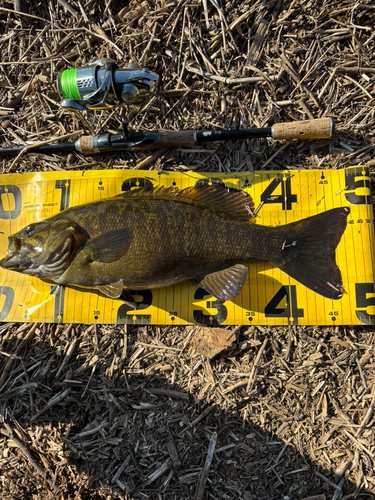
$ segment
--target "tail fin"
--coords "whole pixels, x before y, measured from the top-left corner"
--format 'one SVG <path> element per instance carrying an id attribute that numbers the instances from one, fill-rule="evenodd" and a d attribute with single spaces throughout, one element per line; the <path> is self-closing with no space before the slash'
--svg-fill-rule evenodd
<path id="1" fill-rule="evenodd" d="M 338 299 L 342 297 L 341 291 L 343 287 L 341 273 L 335 261 L 335 251 L 345 229 L 350 210 L 347 206 L 330 210 L 312 217 L 288 224 L 282 227 L 285 237 L 282 249 L 282 257 L 275 265 L 308 288 L 327 298 Z"/>

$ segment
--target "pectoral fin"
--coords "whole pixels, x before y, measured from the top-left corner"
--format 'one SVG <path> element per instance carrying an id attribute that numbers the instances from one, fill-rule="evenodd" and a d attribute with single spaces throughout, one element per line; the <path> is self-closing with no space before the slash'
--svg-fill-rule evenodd
<path id="1" fill-rule="evenodd" d="M 208 291 L 213 297 L 223 301 L 232 300 L 238 297 L 241 292 L 248 275 L 248 268 L 240 263 L 231 267 L 208 275 L 199 283 L 201 287 Z"/>
<path id="2" fill-rule="evenodd" d="M 118 281 L 118 282 L 106 285 L 98 285 L 96 288 L 103 294 L 112 299 L 116 299 L 120 297 L 122 295 L 123 289 L 123 281 L 122 279 Z"/>
<path id="3" fill-rule="evenodd" d="M 93 238 L 88 241 L 85 247 L 85 251 L 88 255 L 91 261 L 99 261 L 105 263 L 110 263 L 115 261 L 122 257 L 128 250 L 132 239 L 132 232 L 130 228 L 125 227 L 120 229 L 112 230 Z"/>

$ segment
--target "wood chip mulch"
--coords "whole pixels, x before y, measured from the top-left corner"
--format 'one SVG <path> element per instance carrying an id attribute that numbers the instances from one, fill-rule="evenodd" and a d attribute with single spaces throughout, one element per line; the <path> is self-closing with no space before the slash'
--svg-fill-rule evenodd
<path id="1" fill-rule="evenodd" d="M 165 499 L 324 500 L 375 499 L 375 371 L 375 330 L 371 327 L 232 327 L 207 333 L 199 327 L 178 327 L 17 324 L 0 324 L 0 490 L 2 499 Z M 107 0 L 0 1 L 0 147 L 44 141 L 70 134 L 71 140 L 87 132 L 77 118 L 61 110 L 55 83 L 57 73 L 107 56 L 123 67 L 133 61 L 158 73 L 162 80 L 158 93 L 131 125 L 133 130 L 214 130 L 270 126 L 275 123 L 329 116 L 336 119 L 337 131 L 334 138 L 304 142 L 258 139 L 155 152 L 122 152 L 90 157 L 77 153 L 12 157 L 0 157 L 1 173 L 114 168 L 227 172 L 257 170 L 339 168 L 366 163 L 374 176 L 375 50 L 375 8 L 372 1 L 261 0 L 134 0 L 118 2 Z M 117 132 L 127 111 L 118 108 L 110 112 L 98 112 L 95 119 L 96 133 Z"/>

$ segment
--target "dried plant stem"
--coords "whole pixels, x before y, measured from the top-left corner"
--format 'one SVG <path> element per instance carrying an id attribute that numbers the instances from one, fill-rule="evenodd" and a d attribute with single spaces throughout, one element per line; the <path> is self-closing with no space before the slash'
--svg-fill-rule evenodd
<path id="1" fill-rule="evenodd" d="M 214 432 L 211 437 L 209 443 L 206 460 L 200 478 L 198 487 L 197 492 L 195 496 L 195 500 L 202 500 L 204 496 L 205 488 L 208 476 L 212 461 L 216 445 L 217 439 L 217 434 L 218 433 Z"/>
<path id="2" fill-rule="evenodd" d="M 52 143 L 52 142 L 65 140 L 82 133 L 82 130 L 80 130 L 75 132 L 63 135 L 58 137 L 54 137 L 45 141 L 43 141 L 25 146 L 25 148 L 21 150 L 13 161 L 8 170 L 8 173 L 12 171 L 15 166 L 16 166 L 24 154 L 28 153 L 28 152 L 37 147 Z"/>

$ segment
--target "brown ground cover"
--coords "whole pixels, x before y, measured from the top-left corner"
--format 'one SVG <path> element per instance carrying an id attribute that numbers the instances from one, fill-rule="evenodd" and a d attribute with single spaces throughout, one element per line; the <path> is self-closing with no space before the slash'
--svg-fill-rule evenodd
<path id="1" fill-rule="evenodd" d="M 375 498 L 374 441 L 375 376 L 374 331 L 373 327 L 232 327 L 234 342 L 212 359 L 201 354 L 197 337 L 203 333 L 199 327 L 108 326 L 5 324 L 0 327 L 0 487 L 2 499 L 163 499 L 326 500 Z M 14 172 L 116 168 L 227 172 L 291 168 L 340 168 L 363 163 L 374 168 L 375 8 L 371 1 L 346 1 L 132 0 L 120 3 L 109 0 L 45 0 L 28 2 L 3 0 L 0 4 L 0 146 L 38 142 L 83 130 L 77 119 L 59 108 L 55 82 L 57 70 L 72 68 L 106 56 L 123 66 L 133 61 L 160 74 L 162 82 L 158 93 L 132 125 L 134 130 L 214 130 L 268 126 L 274 123 L 331 116 L 337 120 L 337 134 L 328 140 L 278 142 L 264 139 L 163 151 L 157 157 L 154 152 L 120 153 L 89 157 L 76 153 L 68 155 L 24 155 L 14 164 L 14 157 L 0 158 L 1 173 Z M 101 130 L 119 131 L 126 109 L 97 113 Z M 250 77 L 261 77 L 257 83 L 243 80 Z"/>

